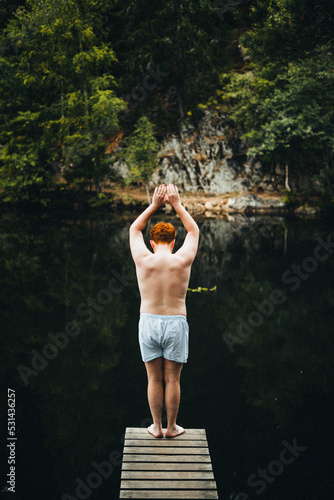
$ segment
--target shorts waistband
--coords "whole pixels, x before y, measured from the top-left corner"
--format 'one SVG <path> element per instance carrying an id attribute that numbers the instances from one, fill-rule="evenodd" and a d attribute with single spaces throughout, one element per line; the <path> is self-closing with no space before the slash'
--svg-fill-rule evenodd
<path id="1" fill-rule="evenodd" d="M 186 320 L 187 320 L 186 316 L 182 315 L 160 315 L 148 313 L 140 313 L 140 318 L 143 317 L 149 317 L 157 319 L 168 320 L 172 319 L 179 318 Z"/>

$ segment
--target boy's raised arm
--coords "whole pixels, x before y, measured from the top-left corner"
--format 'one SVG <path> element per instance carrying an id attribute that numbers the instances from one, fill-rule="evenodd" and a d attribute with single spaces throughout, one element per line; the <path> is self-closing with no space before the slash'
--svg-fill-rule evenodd
<path id="1" fill-rule="evenodd" d="M 177 186 L 170 184 L 167 187 L 167 201 L 172 205 L 176 212 L 179 216 L 187 232 L 185 240 L 182 246 L 176 253 L 187 261 L 187 263 L 192 263 L 196 255 L 198 246 L 199 236 L 199 228 L 197 224 L 191 216 L 187 211 L 182 205 L 178 191 Z"/>
<path id="2" fill-rule="evenodd" d="M 166 188 L 163 184 L 158 187 L 156 187 L 153 196 L 151 205 L 146 208 L 142 214 L 137 217 L 130 227 L 129 232 L 130 247 L 133 258 L 135 262 L 142 257 L 146 256 L 151 254 L 145 244 L 142 232 L 145 227 L 150 219 L 154 214 L 158 208 L 164 205 L 166 201 Z"/>

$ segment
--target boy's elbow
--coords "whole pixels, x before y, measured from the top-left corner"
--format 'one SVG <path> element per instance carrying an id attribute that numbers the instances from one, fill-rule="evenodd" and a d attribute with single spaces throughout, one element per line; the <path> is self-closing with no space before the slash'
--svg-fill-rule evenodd
<path id="1" fill-rule="evenodd" d="M 195 221 L 193 230 L 194 234 L 196 234 L 198 237 L 200 232 L 199 227 Z"/>
<path id="2" fill-rule="evenodd" d="M 188 232 L 188 235 L 192 238 L 190 239 L 197 241 L 198 243 L 200 232 L 199 228 L 196 223 Z"/>
<path id="3" fill-rule="evenodd" d="M 136 226 L 135 222 L 133 223 L 132 223 L 129 229 L 129 234 L 133 234 L 137 232 L 139 232 L 137 233 L 141 232 Z"/>

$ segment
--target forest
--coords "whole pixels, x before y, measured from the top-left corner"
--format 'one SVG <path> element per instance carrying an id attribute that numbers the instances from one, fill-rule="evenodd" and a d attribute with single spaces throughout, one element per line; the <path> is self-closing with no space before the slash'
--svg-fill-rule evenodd
<path id="1" fill-rule="evenodd" d="M 89 195 L 105 199 L 112 198 L 112 190 L 106 195 L 102 189 L 107 179 L 112 187 L 118 184 L 109 167 L 122 156 L 129 169 L 128 183 L 146 184 L 159 164 L 159 146 L 165 136 L 178 131 L 182 123 L 190 120 L 196 124 L 206 109 L 225 114 L 234 129 L 241 130 L 248 146 L 248 154 L 258 158 L 264 165 L 276 162 L 299 171 L 311 171 L 314 190 L 328 206 L 333 206 L 334 166 L 334 87 L 333 36 L 334 10 L 331 0 L 167 0 L 163 1 L 105 0 L 2 0 L 0 7 L 0 199 L 3 204 L 41 204 L 46 206 L 65 194 L 78 197 Z"/>

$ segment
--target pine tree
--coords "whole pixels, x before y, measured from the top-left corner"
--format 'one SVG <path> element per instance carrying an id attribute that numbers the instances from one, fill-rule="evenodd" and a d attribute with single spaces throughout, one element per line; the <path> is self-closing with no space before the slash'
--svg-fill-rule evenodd
<path id="1" fill-rule="evenodd" d="M 134 132 L 128 139 L 124 154 L 125 161 L 130 168 L 130 182 L 137 181 L 143 181 L 145 185 L 149 205 L 151 203 L 148 186 L 148 184 L 157 166 L 157 155 L 159 148 L 158 143 L 154 136 L 154 127 L 146 117 L 141 117 L 138 121 Z"/>

